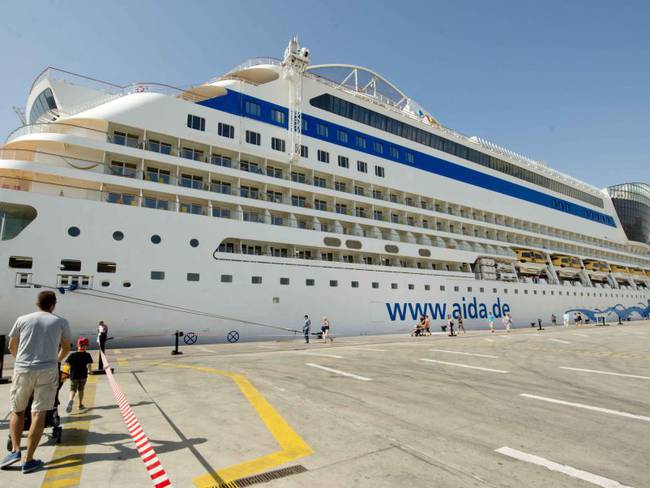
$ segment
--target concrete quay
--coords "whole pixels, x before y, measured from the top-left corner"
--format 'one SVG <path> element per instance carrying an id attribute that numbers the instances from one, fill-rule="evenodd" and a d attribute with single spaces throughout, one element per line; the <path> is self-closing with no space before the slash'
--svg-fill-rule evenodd
<path id="1" fill-rule="evenodd" d="M 528 487 L 650 487 L 648 456 L 650 440 L 650 321 L 636 321 L 622 325 L 517 329 L 509 333 L 472 332 L 452 338 L 440 334 L 429 337 L 392 336 L 336 338 L 334 343 L 291 341 L 183 346 L 181 356 L 171 356 L 171 347 L 108 350 L 108 357 L 115 369 L 114 378 L 125 395 L 174 487 L 260 486 L 279 487 Z M 36 455 L 47 463 L 44 470 L 25 476 L 16 468 L 0 472 L 0 485 L 8 487 L 141 487 L 154 486 L 129 434 L 106 376 L 93 376 L 87 387 L 86 410 L 65 414 L 69 383 L 61 389 L 63 440 L 58 446 L 45 437 Z M 0 385 L 0 397 L 8 399 L 9 385 Z M 1 436 L 7 440 L 7 420 L 0 425 Z"/>

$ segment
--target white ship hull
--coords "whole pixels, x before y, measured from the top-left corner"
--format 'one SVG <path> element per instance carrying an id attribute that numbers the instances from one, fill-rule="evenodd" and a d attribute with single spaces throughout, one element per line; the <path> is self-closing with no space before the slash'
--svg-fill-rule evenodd
<path id="1" fill-rule="evenodd" d="M 73 255 L 89 266 L 77 274 L 91 277 L 94 290 L 79 290 L 58 295 L 57 313 L 69 320 L 75 335 L 94 336 L 97 322 L 103 320 L 109 324 L 114 347 L 172 344 L 174 330 L 198 333 L 200 343 L 228 341 L 228 332 L 237 331 L 238 340 L 259 340 L 297 337 L 290 329 L 300 330 L 303 314 L 310 314 L 316 332 L 321 316 L 330 318 L 334 335 L 364 335 L 410 332 L 420 313 L 429 313 L 435 328 L 445 323 L 444 314 L 463 314 L 466 329 L 487 329 L 489 312 L 499 315 L 511 312 L 515 326 L 528 327 L 539 318 L 548 324 L 553 313 L 561 320 L 563 312 L 574 309 L 605 310 L 619 304 L 626 308 L 631 319 L 642 318 L 633 308 L 644 309 L 649 295 L 638 290 L 568 290 L 561 286 L 486 281 L 446 276 L 442 273 L 393 270 L 361 265 L 349 270 L 340 263 L 324 263 L 302 260 L 214 253 L 217 244 L 234 231 L 239 235 L 258 232 L 265 225 L 127 207 L 100 202 L 86 202 L 0 189 L 0 200 L 15 203 L 27 203 L 37 208 L 38 216 L 17 238 L 2 243 L 3 255 L 29 255 L 34 257 L 35 268 L 29 271 L 32 284 L 56 288 L 60 259 Z M 2 269 L 0 276 L 0 334 L 7 334 L 16 316 L 33 311 L 38 288 L 15 287 L 16 275 L 22 270 Z M 100 259 L 119 263 L 115 274 L 98 274 L 91 266 Z M 150 281 L 150 270 L 166 269 L 166 280 Z M 82 235 L 72 239 L 66 231 L 71 224 L 79 227 Z M 162 243 L 155 247 L 147 241 L 150 234 L 160 234 Z M 200 272 L 200 282 L 186 282 L 187 272 Z M 115 241 L 111 236 L 116 229 L 125 235 L 123 241 Z M 220 283 L 221 274 L 233 276 L 233 283 Z M 200 240 L 199 248 L 193 248 L 187 244 L 192 237 Z M 262 276 L 260 285 L 251 285 L 251 276 Z M 315 287 L 304 286 L 306 279 L 315 279 Z M 166 307 L 183 307 L 189 311 L 172 311 Z M 289 278 L 289 285 L 280 285 L 280 278 Z M 153 303 L 129 303 L 135 298 Z M 110 281 L 110 286 L 101 288 L 100 281 Z M 351 288 L 351 281 L 359 281 L 359 288 Z M 617 316 L 613 310 L 607 318 L 614 321 Z M 330 287 L 330 280 L 337 280 L 338 287 Z M 379 282 L 379 289 L 371 288 L 371 282 Z M 614 297 L 599 297 L 603 293 L 619 295 Z M 124 282 L 132 283 L 130 288 L 123 287 Z"/>

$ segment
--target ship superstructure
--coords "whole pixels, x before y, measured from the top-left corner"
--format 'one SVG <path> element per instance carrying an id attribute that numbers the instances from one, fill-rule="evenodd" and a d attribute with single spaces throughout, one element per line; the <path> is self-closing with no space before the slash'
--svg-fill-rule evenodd
<path id="1" fill-rule="evenodd" d="M 284 335 L 283 330 L 297 327 L 303 314 L 331 316 L 340 334 L 379 333 L 407 330 L 422 312 L 442 322 L 448 314 L 465 316 L 470 327 L 484 325 L 488 312 L 510 313 L 519 325 L 576 310 L 595 321 L 599 316 L 647 317 L 650 280 L 650 245 L 627 239 L 608 193 L 498 146 L 447 128 L 390 82 L 373 71 L 354 65 L 309 65 L 310 52 L 291 41 L 283 59 L 253 59 L 213 80 L 183 90 L 154 82 L 117 85 L 49 68 L 34 81 L 27 102 L 28 123 L 10 134 L 0 154 L 0 235 L 5 263 L 0 263 L 1 332 L 9 328 L 15 316 L 31 310 L 36 286 L 67 290 L 59 309 L 82 332 L 101 319 L 120 327 L 120 336 L 161 337 L 176 329 L 195 330 L 211 340 L 225 340 L 233 330 L 242 338 Z"/>

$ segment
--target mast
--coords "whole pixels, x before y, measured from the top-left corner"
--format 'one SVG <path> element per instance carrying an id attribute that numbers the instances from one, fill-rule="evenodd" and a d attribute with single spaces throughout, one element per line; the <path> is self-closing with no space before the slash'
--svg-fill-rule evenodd
<path id="1" fill-rule="evenodd" d="M 310 53 L 308 49 L 304 48 L 300 48 L 297 37 L 293 37 L 290 41 L 285 51 L 282 64 L 283 70 L 283 77 L 289 81 L 289 99 L 288 128 L 289 150 L 289 162 L 293 164 L 299 161 L 301 153 L 302 108 L 302 84 L 303 74 L 310 60 Z"/>

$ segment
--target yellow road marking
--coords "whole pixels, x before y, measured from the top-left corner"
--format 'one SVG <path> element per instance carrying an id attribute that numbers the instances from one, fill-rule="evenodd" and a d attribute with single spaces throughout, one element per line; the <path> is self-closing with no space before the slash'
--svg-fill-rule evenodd
<path id="1" fill-rule="evenodd" d="M 49 481 L 44 481 L 40 488 L 57 488 L 72 487 L 79 486 L 80 478 L 66 478 L 64 479 L 55 480 Z"/>
<path id="2" fill-rule="evenodd" d="M 85 453 L 87 436 L 90 425 L 90 420 L 74 420 L 63 425 L 63 442 L 56 447 L 50 462 L 46 464 L 47 469 L 41 488 L 59 488 L 79 486 L 83 465 L 82 461 Z M 85 405 L 89 407 L 94 406 L 97 378 L 96 376 L 90 376 L 86 385 L 84 399 Z M 73 420 L 77 415 L 84 415 L 83 411 L 72 416 Z M 72 429 L 76 429 L 69 433 L 65 432 Z M 69 441 L 73 445 L 65 445 Z"/>
<path id="3" fill-rule="evenodd" d="M 161 366 L 192 369 L 230 378 L 238 387 L 282 449 L 273 453 L 221 469 L 213 473 L 207 473 L 193 479 L 194 485 L 198 488 L 211 488 L 268 470 L 274 467 L 312 454 L 313 450 L 289 425 L 244 375 L 202 366 L 174 364 L 161 364 Z"/>

